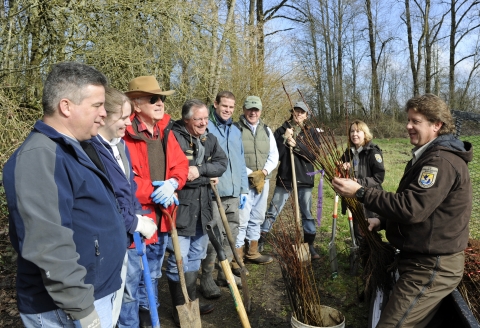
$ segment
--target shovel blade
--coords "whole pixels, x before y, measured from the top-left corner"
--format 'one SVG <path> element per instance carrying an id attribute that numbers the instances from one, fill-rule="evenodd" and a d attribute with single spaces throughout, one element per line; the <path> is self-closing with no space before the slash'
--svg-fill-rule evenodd
<path id="1" fill-rule="evenodd" d="M 338 268 L 337 255 L 336 246 L 334 242 L 332 242 L 329 248 L 329 257 L 331 268 L 332 274 L 332 278 L 336 278 L 338 273 Z"/>
<path id="2" fill-rule="evenodd" d="M 199 307 L 199 300 L 197 299 L 190 302 L 186 302 L 185 304 L 176 306 L 178 312 L 180 323 L 181 328 L 202 328 Z"/>

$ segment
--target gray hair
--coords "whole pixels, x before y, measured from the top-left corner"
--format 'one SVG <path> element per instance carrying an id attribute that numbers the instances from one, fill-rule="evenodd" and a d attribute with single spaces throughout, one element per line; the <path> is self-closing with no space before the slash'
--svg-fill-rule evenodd
<path id="1" fill-rule="evenodd" d="M 104 74 L 103 74 L 94 68 L 87 65 L 76 62 L 62 62 L 54 65 L 45 82 L 44 85 L 42 101 L 43 109 L 45 115 L 52 115 L 55 111 L 61 99 L 66 98 L 76 104 L 81 103 L 85 97 L 84 88 L 90 85 L 101 86 L 107 86 L 107 79 Z"/>
<path id="2" fill-rule="evenodd" d="M 193 109 L 198 108 L 206 107 L 206 106 L 201 100 L 197 99 L 190 99 L 185 102 L 182 107 L 182 119 L 190 119 L 193 115 Z"/>

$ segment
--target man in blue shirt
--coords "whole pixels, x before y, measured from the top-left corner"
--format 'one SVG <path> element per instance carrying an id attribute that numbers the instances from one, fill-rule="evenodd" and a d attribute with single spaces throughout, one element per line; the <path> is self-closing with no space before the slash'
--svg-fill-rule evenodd
<path id="1" fill-rule="evenodd" d="M 208 131 L 217 137 L 218 142 L 228 157 L 228 162 L 227 169 L 219 179 L 217 190 L 221 199 L 234 240 L 238 236 L 239 216 L 239 210 L 244 207 L 248 190 L 248 183 L 244 155 L 244 150 L 240 130 L 233 123 L 232 117 L 235 106 L 235 97 L 231 91 L 222 91 L 217 94 L 214 104 L 210 108 L 210 113 L 208 127 Z M 212 245 L 209 243 L 206 257 L 202 262 L 202 275 L 200 281 L 200 289 L 204 297 L 208 299 L 220 297 L 221 293 L 213 278 L 212 274 L 215 265 L 216 253 Z M 219 227 L 223 227 L 223 225 L 215 198 L 212 203 L 213 212 L 213 216 Z M 225 236 L 223 244 L 228 260 L 232 262 L 233 256 L 228 241 Z M 227 284 L 223 271 L 220 268 L 217 277 L 217 284 L 221 286 L 226 286 Z M 236 279 L 237 285 L 241 284 L 240 279 Z"/>

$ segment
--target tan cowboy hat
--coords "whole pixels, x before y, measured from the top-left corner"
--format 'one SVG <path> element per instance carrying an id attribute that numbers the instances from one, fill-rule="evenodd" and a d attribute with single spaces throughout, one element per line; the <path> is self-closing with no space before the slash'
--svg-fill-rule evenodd
<path id="1" fill-rule="evenodd" d="M 167 96 L 174 94 L 176 92 L 173 90 L 163 91 L 160 87 L 155 77 L 153 76 L 141 76 L 131 80 L 128 86 L 128 90 L 124 93 L 131 99 L 144 96 L 146 95 L 155 94 Z"/>

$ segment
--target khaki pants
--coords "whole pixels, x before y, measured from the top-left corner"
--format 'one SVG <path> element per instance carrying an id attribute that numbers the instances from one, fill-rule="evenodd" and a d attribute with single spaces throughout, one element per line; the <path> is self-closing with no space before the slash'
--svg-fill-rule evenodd
<path id="1" fill-rule="evenodd" d="M 398 264 L 398 269 L 400 276 L 394 287 L 389 300 L 385 308 L 382 312 L 377 328 L 392 327 L 400 327 L 404 328 L 409 327 L 424 327 L 428 324 L 439 308 L 441 300 L 455 289 L 461 280 L 463 275 L 464 263 L 464 251 L 450 255 L 435 256 L 417 255 L 401 255 Z"/>

